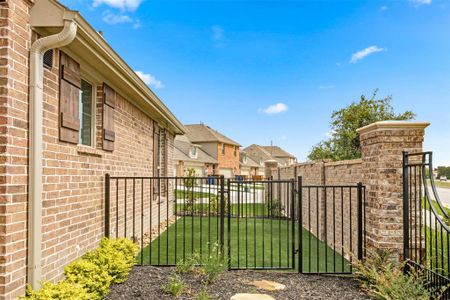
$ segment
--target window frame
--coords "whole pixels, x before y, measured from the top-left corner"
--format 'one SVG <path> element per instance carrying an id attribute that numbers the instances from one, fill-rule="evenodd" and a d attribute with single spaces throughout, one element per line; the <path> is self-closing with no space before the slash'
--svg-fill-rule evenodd
<path id="1" fill-rule="evenodd" d="M 222 147 L 221 151 L 222 155 L 225 155 L 225 143 L 222 143 Z"/>
<path id="2" fill-rule="evenodd" d="M 85 81 L 87 83 L 91 86 L 91 100 L 92 104 L 91 115 L 91 131 L 91 144 L 89 145 L 83 144 L 81 140 L 82 130 L 82 123 L 83 125 L 82 118 L 83 113 L 82 110 L 82 91 L 80 88 L 79 107 L 80 127 L 79 134 L 79 138 L 78 145 L 81 145 L 87 147 L 95 148 L 96 146 L 96 121 L 97 109 L 96 105 L 97 91 L 97 86 L 93 81 L 88 79 L 82 74 L 81 77 L 81 81 Z M 81 83 L 80 81 L 80 85 L 81 87 Z"/>

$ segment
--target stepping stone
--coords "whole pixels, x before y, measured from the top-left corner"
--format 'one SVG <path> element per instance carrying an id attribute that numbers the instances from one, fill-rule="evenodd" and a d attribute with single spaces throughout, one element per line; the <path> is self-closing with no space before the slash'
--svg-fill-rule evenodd
<path id="1" fill-rule="evenodd" d="M 248 284 L 255 286 L 256 288 L 268 291 L 276 291 L 283 290 L 287 287 L 284 285 L 273 281 L 261 280 L 259 281 L 253 281 Z"/>
<path id="2" fill-rule="evenodd" d="M 230 300 L 275 300 L 275 298 L 265 294 L 254 294 L 242 293 L 238 293 L 231 297 Z"/>

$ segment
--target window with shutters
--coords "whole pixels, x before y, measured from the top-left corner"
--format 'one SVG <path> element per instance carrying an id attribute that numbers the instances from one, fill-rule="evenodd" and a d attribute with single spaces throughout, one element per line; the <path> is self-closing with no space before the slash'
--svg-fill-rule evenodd
<path id="1" fill-rule="evenodd" d="M 94 118 L 93 117 L 93 111 L 94 107 L 93 102 L 93 88 L 91 84 L 84 80 L 81 80 L 81 85 L 79 101 L 80 113 L 80 130 L 79 143 L 88 146 L 92 146 L 93 138 L 93 127 L 94 129 L 93 122 Z"/>

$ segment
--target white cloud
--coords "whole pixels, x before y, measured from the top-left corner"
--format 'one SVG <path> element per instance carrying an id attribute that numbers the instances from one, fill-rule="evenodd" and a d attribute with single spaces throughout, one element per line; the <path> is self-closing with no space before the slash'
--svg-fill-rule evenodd
<path id="1" fill-rule="evenodd" d="M 138 20 L 134 22 L 133 27 L 135 29 L 137 29 L 141 27 L 141 23 L 140 20 Z"/>
<path id="2" fill-rule="evenodd" d="M 319 89 L 332 89 L 336 86 L 332 85 L 321 85 L 320 84 Z"/>
<path id="3" fill-rule="evenodd" d="M 141 25 L 139 20 L 134 20 L 133 18 L 126 14 L 116 14 L 108 10 L 107 10 L 102 14 L 104 15 L 102 19 L 105 22 L 111 25 L 124 24 L 128 23 L 132 23 L 134 29 L 137 29 L 141 27 Z"/>
<path id="4" fill-rule="evenodd" d="M 351 58 L 350 63 L 355 63 L 369 55 L 375 53 L 385 51 L 385 49 L 377 46 L 370 46 L 353 54 Z"/>
<path id="5" fill-rule="evenodd" d="M 278 102 L 278 103 L 271 105 L 266 108 L 262 110 L 263 113 L 271 115 L 272 114 L 278 114 L 284 112 L 288 110 L 288 106 L 285 104 L 281 102 Z"/>
<path id="6" fill-rule="evenodd" d="M 96 7 L 101 6 L 99 5 L 105 4 L 105 5 L 125 11 L 125 10 L 132 11 L 136 10 L 142 2 L 144 0 L 93 0 L 93 6 Z"/>
<path id="7" fill-rule="evenodd" d="M 105 22 L 112 25 L 118 24 L 129 23 L 133 22 L 132 18 L 130 16 L 122 14 L 115 14 L 110 12 L 106 12 L 102 19 Z"/>
<path id="8" fill-rule="evenodd" d="M 221 27 L 216 25 L 211 27 L 212 32 L 212 36 L 215 41 L 219 41 L 224 39 L 224 29 Z"/>
<path id="9" fill-rule="evenodd" d="M 139 71 L 135 71 L 138 76 L 143 80 L 143 82 L 155 88 L 155 89 L 162 88 L 164 87 L 163 83 L 159 80 L 156 79 L 153 75 L 144 73 L 145 72 Z"/>
<path id="10" fill-rule="evenodd" d="M 385 11 L 389 8 L 385 5 L 384 5 L 380 7 L 380 11 Z"/>
<path id="11" fill-rule="evenodd" d="M 285 135 L 283 135 L 279 138 L 282 140 L 287 140 L 287 136 Z"/>
<path id="12" fill-rule="evenodd" d="M 336 62 L 336 66 L 338 67 L 342 66 L 342 63 L 340 62 Z"/>
<path id="13" fill-rule="evenodd" d="M 432 3 L 432 0 L 408 0 L 412 3 L 418 5 L 428 5 Z"/>

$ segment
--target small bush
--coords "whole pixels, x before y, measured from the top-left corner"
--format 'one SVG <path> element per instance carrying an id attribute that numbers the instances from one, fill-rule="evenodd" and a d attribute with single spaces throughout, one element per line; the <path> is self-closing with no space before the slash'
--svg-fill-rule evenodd
<path id="1" fill-rule="evenodd" d="M 109 287 L 111 283 L 112 279 L 106 270 L 91 262 L 84 259 L 78 259 L 65 267 L 64 271 L 66 276 L 66 280 L 70 283 L 80 284 L 86 291 L 92 295 L 92 299 L 101 299 L 109 293 Z"/>
<path id="2" fill-rule="evenodd" d="M 131 241 L 123 238 L 113 240 L 104 238 L 100 243 L 98 248 L 92 251 L 88 252 L 81 258 L 66 266 L 64 270 L 67 279 L 56 284 L 47 282 L 43 283 L 40 290 L 35 291 L 29 286 L 25 296 L 20 299 L 43 300 L 57 299 L 64 300 L 68 299 L 75 300 L 93 300 L 102 299 L 109 291 L 110 284 L 115 283 L 119 283 L 125 281 L 129 273 L 135 262 L 135 257 L 138 251 L 138 246 Z"/>
<path id="3" fill-rule="evenodd" d="M 199 257 L 197 253 L 194 253 L 193 256 L 183 260 L 179 260 L 177 263 L 176 268 L 175 270 L 177 274 L 183 274 L 187 273 L 192 272 L 194 271 L 196 266 L 199 262 Z"/>
<path id="4" fill-rule="evenodd" d="M 216 250 L 219 245 L 215 244 L 211 251 L 211 255 L 201 259 L 201 268 L 202 272 L 206 275 L 207 279 L 206 280 L 208 284 L 213 283 L 221 273 L 227 270 L 227 266 L 224 258 L 221 252 Z"/>
<path id="5" fill-rule="evenodd" d="M 403 272 L 403 265 L 398 266 L 389 260 L 390 253 L 385 251 L 378 253 L 369 250 L 367 258 L 363 261 L 358 261 L 353 264 L 356 270 L 355 275 L 360 282 L 363 290 L 365 290 L 371 298 L 382 300 L 405 300 L 412 299 L 423 300 L 432 298 L 433 293 L 428 290 L 426 278 L 421 272 L 413 270 L 406 275 Z"/>
<path id="6" fill-rule="evenodd" d="M 51 299 L 64 300 L 68 299 L 75 300 L 91 300 L 92 298 L 88 292 L 79 284 L 71 283 L 64 281 L 55 284 L 48 282 L 43 283 L 40 289 L 36 291 L 32 290 L 31 286 L 27 286 L 26 294 L 19 299 L 28 300 L 47 300 Z"/>
<path id="7" fill-rule="evenodd" d="M 201 289 L 196 298 L 196 300 L 212 300 L 212 297 L 207 290 L 208 289 L 202 288 L 204 289 Z"/>
<path id="8" fill-rule="evenodd" d="M 83 258 L 95 264 L 106 271 L 112 279 L 110 283 L 123 283 L 127 278 L 128 274 L 134 265 L 135 263 L 135 257 L 138 251 L 138 246 L 128 239 L 119 239 L 113 240 L 104 238 L 97 249 L 86 253 Z"/>
<path id="9" fill-rule="evenodd" d="M 275 198 L 270 202 L 267 203 L 267 206 L 270 213 L 271 217 L 276 218 L 286 217 L 285 216 L 285 208 L 283 204 L 279 200 Z"/>
<path id="10" fill-rule="evenodd" d="M 176 297 L 180 296 L 183 292 L 186 286 L 179 276 L 175 274 L 170 277 L 168 283 L 162 287 L 162 290 L 166 293 Z"/>

